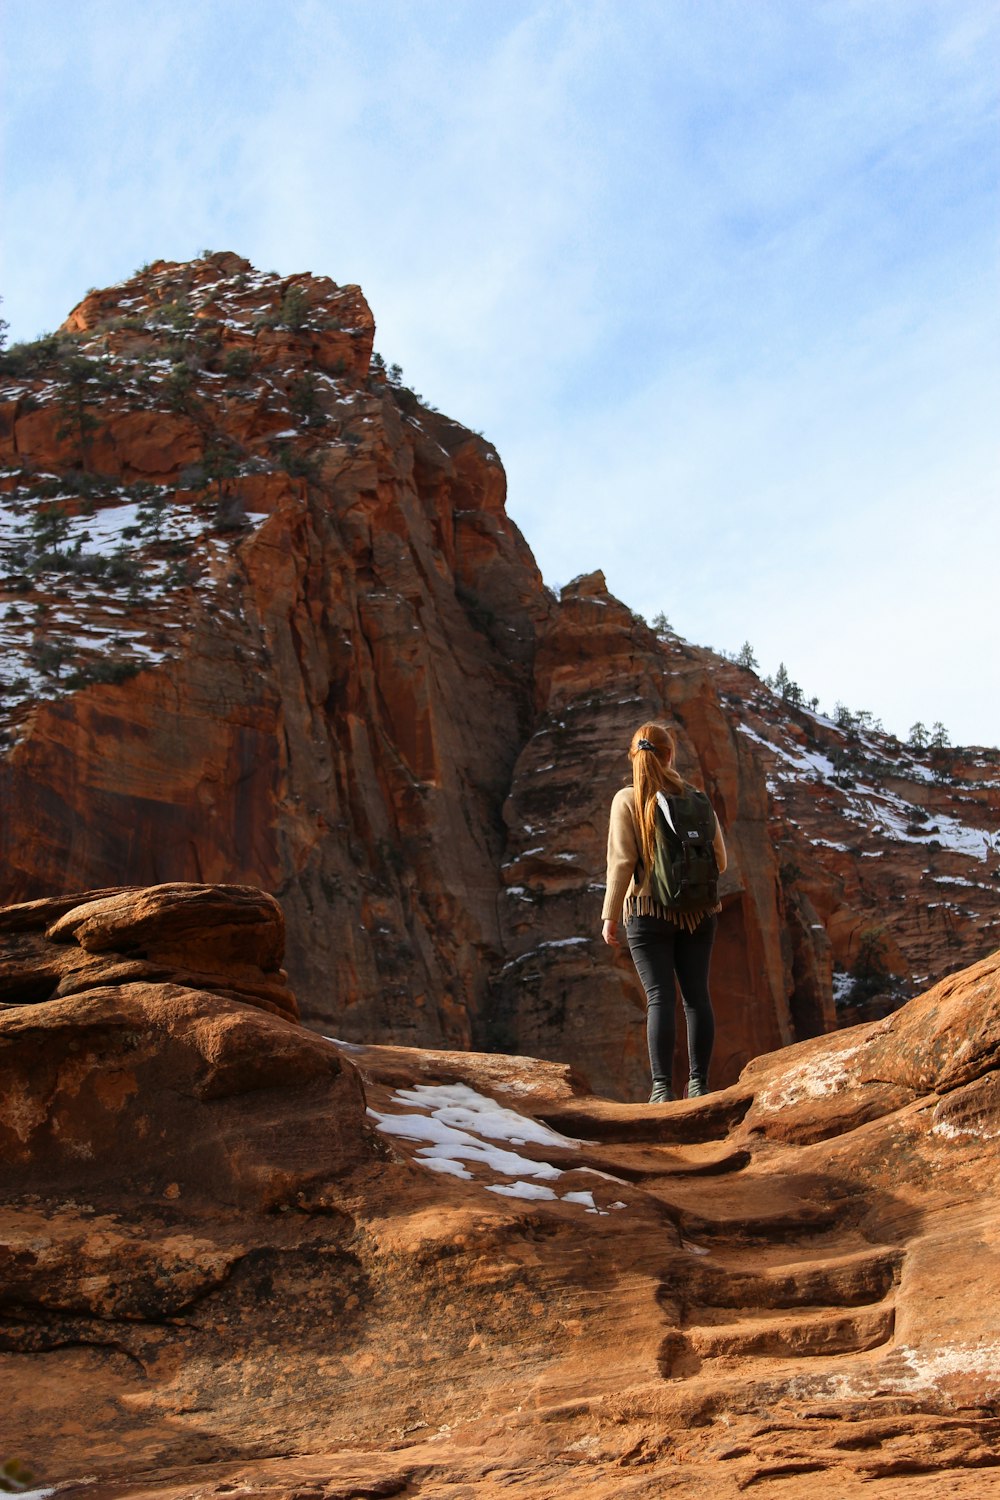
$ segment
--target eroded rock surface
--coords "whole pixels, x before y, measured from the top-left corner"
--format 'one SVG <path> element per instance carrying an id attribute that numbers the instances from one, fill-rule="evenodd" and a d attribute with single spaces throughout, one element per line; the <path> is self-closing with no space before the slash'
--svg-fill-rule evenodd
<path id="1" fill-rule="evenodd" d="M 285 941 L 284 915 L 276 899 L 250 886 L 167 884 L 149 888 L 116 888 L 41 899 L 0 909 L 0 1006 L 18 1006 L 74 995 L 112 984 L 178 984 L 205 989 L 297 1020 L 299 1007 L 281 966 Z"/>
<path id="2" fill-rule="evenodd" d="M 820 1483 L 839 1496 L 981 1496 L 1000 1464 L 1000 1349 L 993 1313 L 999 1299 L 1000 954 L 927 991 L 890 1017 L 757 1058 L 730 1089 L 688 1103 L 631 1106 L 593 1096 L 567 1065 L 528 1058 L 334 1043 L 260 1007 L 182 983 L 121 980 L 0 1010 L 0 1260 L 0 1393 L 7 1446 L 66 1496 L 461 1496 L 812 1496 Z M 40 919 L 60 934 L 112 931 L 107 893 L 8 918 L 7 946 Z M 158 893 L 113 896 L 142 924 Z"/>

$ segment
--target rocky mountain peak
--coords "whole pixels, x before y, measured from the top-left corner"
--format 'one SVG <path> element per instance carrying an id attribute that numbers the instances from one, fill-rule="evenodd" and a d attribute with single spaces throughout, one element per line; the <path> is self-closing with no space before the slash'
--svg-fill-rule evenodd
<path id="1" fill-rule="evenodd" d="M 117 355 L 141 353 L 150 343 L 175 340 L 171 352 L 183 351 L 186 338 L 202 340 L 202 352 L 218 355 L 241 349 L 253 355 L 258 366 L 276 365 L 283 357 L 362 380 L 369 372 L 374 331 L 372 314 L 358 286 L 340 287 L 330 279 L 306 273 L 287 277 L 257 271 L 248 261 L 231 252 L 219 252 L 186 263 L 155 261 L 115 287 L 89 292 L 62 324 L 59 332 L 80 339 L 80 353 Z"/>

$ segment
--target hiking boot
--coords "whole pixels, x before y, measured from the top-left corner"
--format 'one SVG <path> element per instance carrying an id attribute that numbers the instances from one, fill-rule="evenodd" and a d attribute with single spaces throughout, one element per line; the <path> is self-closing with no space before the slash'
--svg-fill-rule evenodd
<path id="1" fill-rule="evenodd" d="M 674 1100 L 674 1095 L 671 1086 L 665 1081 L 658 1081 L 654 1080 L 651 1094 L 649 1100 L 650 1103 L 670 1102 Z"/>
<path id="2" fill-rule="evenodd" d="M 687 1096 L 689 1099 L 706 1095 L 709 1091 L 706 1080 L 696 1075 L 692 1075 L 687 1086 Z"/>

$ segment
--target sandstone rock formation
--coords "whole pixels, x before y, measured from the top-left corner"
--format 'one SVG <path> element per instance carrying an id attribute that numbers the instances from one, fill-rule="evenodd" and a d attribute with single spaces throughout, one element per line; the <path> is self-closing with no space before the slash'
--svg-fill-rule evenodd
<path id="1" fill-rule="evenodd" d="M 770 826 L 786 900 L 798 903 L 806 921 L 818 924 L 829 939 L 835 986 L 845 1019 L 882 1015 L 905 996 L 995 947 L 1000 923 L 1000 751 L 988 749 L 914 749 L 864 722 L 872 716 L 844 714 L 839 725 L 812 711 L 789 706 L 764 689 L 752 675 L 720 662 L 714 677 L 725 704 L 738 712 L 740 732 L 751 739 L 767 774 L 771 805 Z"/>
<path id="2" fill-rule="evenodd" d="M 42 999 L 29 953 L 23 994 L 9 983 L 0 1017 L 0 1393 L 6 1449 L 62 1495 L 346 1497 L 366 1495 L 728 1497 L 749 1493 L 800 1500 L 822 1484 L 839 1497 L 981 1496 L 1000 1465 L 1000 1350 L 993 1313 L 1000 1290 L 996 1141 L 1000 1134 L 1000 954 L 946 980 L 887 1018 L 758 1057 L 730 1089 L 685 1104 L 628 1106 L 591 1096 L 566 1065 L 510 1056 L 335 1044 L 264 1008 L 170 979 L 119 977 Z M 213 929 L 251 931 L 269 954 L 270 903 L 245 927 L 251 895 L 204 890 L 100 895 L 74 909 L 5 913 L 5 954 L 45 919 L 53 944 L 89 940 L 94 954 L 125 954 L 183 929 L 202 955 L 217 951 Z"/>
<path id="3" fill-rule="evenodd" d="M 0 1007 L 25 1005 L 75 995 L 109 985 L 143 983 L 184 985 L 253 1005 L 293 1020 L 298 1018 L 298 1006 L 281 965 L 285 936 L 283 912 L 275 899 L 252 887 L 171 885 L 95 891 L 33 901 L 0 909 Z"/>
<path id="4" fill-rule="evenodd" d="M 616 962 L 597 940 L 607 806 L 626 769 L 621 751 L 639 718 L 662 715 L 678 728 L 684 764 L 718 800 L 732 850 L 713 984 L 721 1025 L 715 1082 L 731 1082 L 755 1053 L 835 1026 L 834 991 L 888 990 L 887 1003 L 994 947 L 1000 910 L 997 764 L 974 754 L 941 774 L 872 733 L 855 736 L 774 698 L 752 675 L 647 624 L 609 595 L 598 572 L 552 596 L 505 508 L 504 470 L 491 444 L 429 408 L 372 354 L 374 320 L 359 290 L 316 277 L 263 275 L 231 253 L 181 264 L 158 263 L 81 303 L 58 336 L 4 355 L 0 413 L 1 684 L 0 897 L 12 903 L 108 885 L 188 882 L 260 885 L 281 899 L 289 925 L 293 983 L 308 1024 L 353 1040 L 516 1050 L 572 1060 L 598 1088 L 622 1098 L 640 1097 L 646 1085 L 640 992 L 627 960 Z"/>

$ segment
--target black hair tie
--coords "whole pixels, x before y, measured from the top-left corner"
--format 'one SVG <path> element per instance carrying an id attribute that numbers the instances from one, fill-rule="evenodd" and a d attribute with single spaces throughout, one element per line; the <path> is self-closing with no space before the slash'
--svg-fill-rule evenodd
<path id="1" fill-rule="evenodd" d="M 637 743 L 637 750 L 654 751 L 655 747 L 652 742 L 645 738 L 640 738 Z"/>

